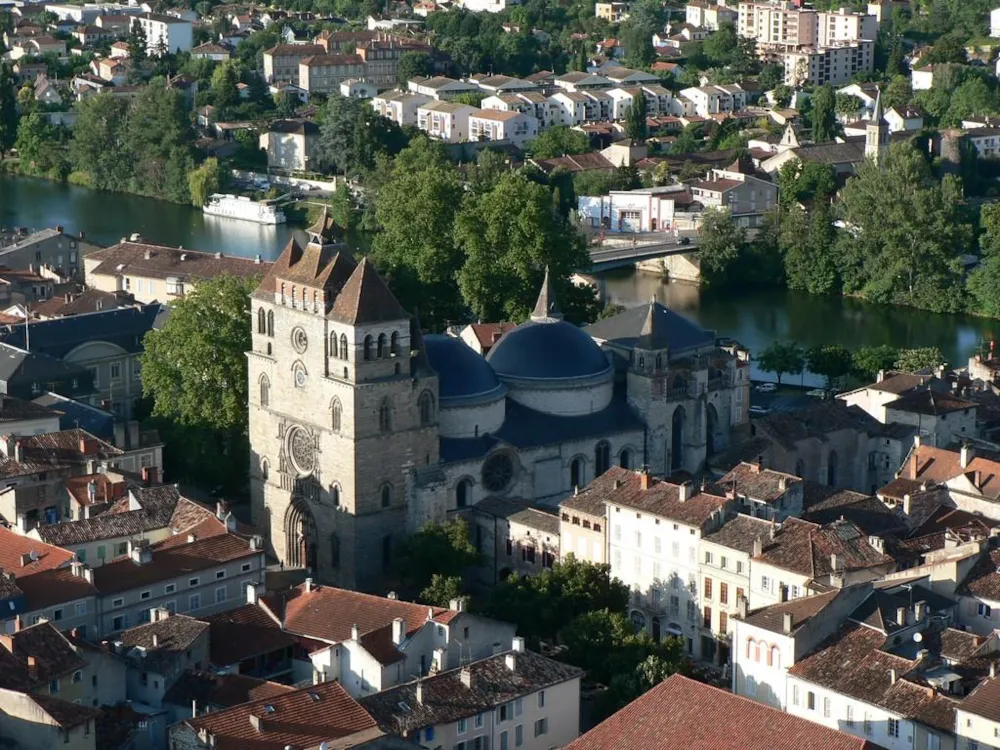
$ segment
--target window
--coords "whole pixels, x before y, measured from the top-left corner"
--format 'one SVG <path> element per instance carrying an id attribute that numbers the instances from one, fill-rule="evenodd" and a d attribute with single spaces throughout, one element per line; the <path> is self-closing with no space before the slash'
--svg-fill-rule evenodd
<path id="1" fill-rule="evenodd" d="M 727 559 L 725 556 L 721 556 L 720 559 L 720 567 L 724 569 L 727 567 Z"/>
<path id="2" fill-rule="evenodd" d="M 251 569 L 251 564 L 249 563 L 243 563 L 241 566 L 241 572 L 249 572 Z"/>
<path id="3" fill-rule="evenodd" d="M 872 725 L 871 718 L 867 710 L 864 715 L 863 726 L 865 734 L 872 734 Z"/>
<path id="4" fill-rule="evenodd" d="M 269 396 L 270 386 L 268 378 L 266 376 L 262 376 L 260 380 L 260 404 L 263 408 L 269 406 Z"/>
<path id="5" fill-rule="evenodd" d="M 121 362 L 113 362 L 110 366 L 110 372 L 112 380 L 120 380 L 122 375 L 121 370 Z"/>
<path id="6" fill-rule="evenodd" d="M 721 611 L 720 613 L 719 632 L 723 634 L 728 633 L 728 615 L 725 611 Z"/>
<path id="7" fill-rule="evenodd" d="M 151 591 L 147 590 L 140 593 L 140 600 L 147 600 L 151 598 Z"/>
<path id="8" fill-rule="evenodd" d="M 727 606 L 729 602 L 728 591 L 728 584 L 724 582 L 720 582 L 719 591 L 719 601 L 723 604 Z"/>
<path id="9" fill-rule="evenodd" d="M 201 608 L 201 599 L 200 594 L 192 594 L 189 598 L 189 611 L 195 611 Z"/>
<path id="10" fill-rule="evenodd" d="M 606 441 L 600 441 L 595 448 L 595 476 L 599 476 L 606 472 L 610 466 L 610 444 Z"/>
<path id="11" fill-rule="evenodd" d="M 433 741 L 434 737 L 434 728 L 435 727 L 431 726 L 426 728 L 425 733 L 425 741 Z"/>
<path id="12" fill-rule="evenodd" d="M 823 703 L 823 718 L 830 718 L 831 708 L 831 703 L 830 698 L 824 696 Z"/>
<path id="13" fill-rule="evenodd" d="M 679 551 L 679 543 L 674 540 L 671 544 L 671 553 L 674 558 L 678 558 L 680 554 Z"/>
<path id="14" fill-rule="evenodd" d="M 215 600 L 216 604 L 225 602 L 227 599 L 227 587 L 222 586 L 215 589 Z"/>
<path id="15" fill-rule="evenodd" d="M 477 729 L 482 728 L 484 723 L 484 713 L 479 713 L 474 718 L 474 727 Z"/>
<path id="16" fill-rule="evenodd" d="M 713 560 L 713 553 L 709 551 L 705 551 L 705 563 L 708 564 L 712 564 Z"/>
<path id="17" fill-rule="evenodd" d="M 194 577 L 189 579 L 189 587 L 194 587 L 199 585 L 200 581 L 199 577 Z"/>
<path id="18" fill-rule="evenodd" d="M 637 531 L 636 534 L 636 547 L 637 549 L 641 549 L 642 545 L 642 536 L 641 532 Z"/>
<path id="19" fill-rule="evenodd" d="M 458 720 L 457 725 L 457 734 L 464 734 L 467 730 L 467 719 L 463 718 Z"/>
<path id="20" fill-rule="evenodd" d="M 53 621 L 59 621 L 63 619 L 63 608 L 56 608 L 53 613 Z"/>
<path id="21" fill-rule="evenodd" d="M 127 616 L 123 615 L 113 617 L 112 628 L 113 631 L 118 631 L 123 630 L 127 628 Z"/>
<path id="22" fill-rule="evenodd" d="M 340 432 L 341 428 L 342 412 L 342 406 L 339 399 L 334 398 L 331 408 L 331 427 L 334 432 Z"/>
<path id="23" fill-rule="evenodd" d="M 711 600 L 712 596 L 712 579 L 707 577 L 704 580 L 704 598 L 707 600 Z"/>
<path id="24" fill-rule="evenodd" d="M 87 602 L 79 602 L 75 604 L 75 616 L 81 616 L 87 613 Z"/>
<path id="25" fill-rule="evenodd" d="M 386 508 L 390 507 L 392 498 L 392 491 L 390 485 L 386 484 L 381 487 L 381 507 Z"/>
<path id="26" fill-rule="evenodd" d="M 808 710 L 813 711 L 815 710 L 815 693 L 808 690 L 806 698 L 806 706 Z"/>
<path id="27" fill-rule="evenodd" d="M 768 576 L 761 576 L 761 589 L 764 591 L 769 591 L 770 589 Z"/>
<path id="28" fill-rule="evenodd" d="M 537 706 L 540 710 L 545 707 L 545 692 L 546 691 L 542 690 L 538 692 L 537 701 Z"/>
<path id="29" fill-rule="evenodd" d="M 120 597 L 113 599 L 112 604 L 112 608 L 119 608 L 124 606 L 124 598 Z"/>
<path id="30" fill-rule="evenodd" d="M 887 727 L 888 734 L 890 737 L 899 738 L 900 723 L 898 719 L 892 718 L 888 718 Z"/>
<path id="31" fill-rule="evenodd" d="M 379 408 L 379 412 L 378 416 L 379 420 L 379 428 L 382 433 L 387 433 L 391 431 L 392 427 L 392 407 L 389 399 L 384 399 Z"/>
<path id="32" fill-rule="evenodd" d="M 738 604 L 741 600 L 745 598 L 744 588 L 738 587 L 736 590 L 736 603 Z"/>
<path id="33" fill-rule="evenodd" d="M 541 718 L 536 721 L 534 727 L 534 736 L 539 737 L 548 734 L 548 723 L 547 718 Z"/>
<path id="34" fill-rule="evenodd" d="M 848 705 L 846 709 L 846 717 L 845 722 L 847 727 L 853 727 L 855 723 L 854 721 L 853 706 Z"/>
<path id="35" fill-rule="evenodd" d="M 167 595 L 174 593 L 176 590 L 176 584 L 168 584 L 164 586 L 164 594 Z"/>
<path id="36" fill-rule="evenodd" d="M 983 617 L 988 618 L 991 616 L 991 606 L 979 602 L 978 607 L 978 614 Z"/>
<path id="37" fill-rule="evenodd" d="M 742 574 L 743 570 L 743 565 L 742 561 L 737 561 L 736 564 L 736 571 L 738 574 Z"/>
<path id="38" fill-rule="evenodd" d="M 523 744 L 523 725 L 517 725 L 515 728 L 515 747 L 521 747 Z"/>
<path id="39" fill-rule="evenodd" d="M 269 310 L 267 314 L 267 336 L 272 337 L 274 336 L 274 312 Z"/>
<path id="40" fill-rule="evenodd" d="M 364 345 L 363 356 L 364 360 L 368 361 L 372 359 L 372 350 L 373 342 L 372 337 L 369 335 L 364 338 Z"/>
<path id="41" fill-rule="evenodd" d="M 712 611 L 711 607 L 705 606 L 703 610 L 703 626 L 707 629 L 711 629 L 712 625 Z"/>
<path id="42" fill-rule="evenodd" d="M 82 680 L 82 670 L 78 670 L 73 673 L 72 678 L 72 683 L 80 683 Z"/>
<path id="43" fill-rule="evenodd" d="M 508 739 L 508 732 L 505 730 L 500 733 L 500 750 L 509 750 Z"/>
<path id="44" fill-rule="evenodd" d="M 216 576 L 215 576 L 217 580 L 224 579 L 226 575 L 226 571 L 224 570 L 220 570 L 216 572 Z"/>
<path id="45" fill-rule="evenodd" d="M 799 689 L 798 685 L 792 685 L 792 706 L 799 706 Z"/>
<path id="46" fill-rule="evenodd" d="M 434 399 L 432 395 L 429 391 L 424 391 L 419 398 L 419 406 L 420 422 L 422 426 L 432 425 L 434 416 Z"/>

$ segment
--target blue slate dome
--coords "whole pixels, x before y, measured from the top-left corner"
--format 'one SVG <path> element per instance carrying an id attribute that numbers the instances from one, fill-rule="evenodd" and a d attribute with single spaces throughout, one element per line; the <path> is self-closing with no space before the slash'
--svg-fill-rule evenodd
<path id="1" fill-rule="evenodd" d="M 428 335 L 423 338 L 425 351 L 431 368 L 439 375 L 439 398 L 446 407 L 448 401 L 461 400 L 466 402 L 477 400 L 490 400 L 503 396 L 504 389 L 497 376 L 486 360 L 458 338 L 445 335 Z"/>
<path id="2" fill-rule="evenodd" d="M 590 336 L 579 327 L 558 319 L 549 318 L 543 320 L 533 319 L 506 333 L 492 348 L 486 359 L 498 376 L 538 380 L 577 379 L 589 378 L 603 374 L 610 370 L 609 360 Z"/>

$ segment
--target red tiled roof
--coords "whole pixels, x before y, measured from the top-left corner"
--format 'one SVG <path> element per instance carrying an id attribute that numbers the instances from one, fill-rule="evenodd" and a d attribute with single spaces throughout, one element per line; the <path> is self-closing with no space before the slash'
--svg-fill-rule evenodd
<path id="1" fill-rule="evenodd" d="M 365 324 L 392 320 L 409 319 L 408 315 L 373 266 L 366 255 L 357 266 L 337 296 L 330 314 L 334 319 L 353 325 Z"/>
<path id="2" fill-rule="evenodd" d="M 503 334 L 517 326 L 517 324 L 512 322 L 501 322 L 497 323 L 475 323 L 471 324 L 472 330 L 480 345 L 484 350 L 488 350 L 497 342 Z"/>
<path id="3" fill-rule="evenodd" d="M 210 713 L 185 722 L 197 732 L 204 731 L 213 736 L 215 750 L 280 750 L 285 747 L 302 748 L 316 747 L 322 743 L 340 740 L 359 733 L 371 733 L 372 739 L 381 735 L 372 716 L 351 697 L 338 682 L 330 681 L 278 695 L 241 704 L 225 710 Z M 260 731 L 251 724 L 251 716 L 259 718 Z"/>
<path id="4" fill-rule="evenodd" d="M 17 578 L 68 565 L 75 555 L 71 552 L 19 534 L 0 526 L 0 569 L 11 573 Z M 30 555 L 36 559 L 28 561 L 22 561 L 23 555 Z"/>
<path id="5" fill-rule="evenodd" d="M 567 746 L 565 750 L 710 750 L 800 750 L 804 748 L 821 748 L 825 750 L 876 750 L 877 746 L 867 741 L 830 729 L 751 700 L 679 675 L 673 675 Z"/>
<path id="6" fill-rule="evenodd" d="M 15 690 L 29 690 L 65 676 L 84 667 L 85 663 L 71 644 L 51 622 L 46 621 L 0 637 L 0 687 Z M 29 665 L 29 659 L 34 659 L 34 667 Z"/>
<path id="7" fill-rule="evenodd" d="M 47 608 L 96 595 L 98 590 L 82 576 L 74 575 L 70 568 L 59 568 L 21 577 L 17 580 L 17 584 L 25 596 L 29 612 Z"/>
<path id="8" fill-rule="evenodd" d="M 63 729 L 70 729 L 92 719 L 96 720 L 101 714 L 101 710 L 46 695 L 31 694 L 30 699 L 34 702 Z"/>
<path id="9" fill-rule="evenodd" d="M 961 452 L 921 444 L 912 451 L 900 472 L 900 476 L 916 481 L 941 484 L 964 474 L 971 483 L 986 497 L 993 500 L 1000 499 L 1000 462 L 983 457 L 972 456 L 965 467 L 961 466 Z"/>
<path id="10" fill-rule="evenodd" d="M 131 275 L 155 278 L 206 279 L 226 274 L 241 277 L 262 277 L 271 266 L 268 262 L 257 262 L 252 258 L 233 256 L 221 256 L 215 254 L 138 242 L 123 242 L 87 255 L 87 259 L 101 261 L 91 273 L 116 276 L 126 273 Z"/>
<path id="11" fill-rule="evenodd" d="M 219 613 L 204 619 L 210 626 L 210 660 L 215 667 L 224 667 L 238 663 L 246 659 L 284 649 L 296 643 L 296 638 L 282 630 L 280 625 L 260 606 L 249 603 L 235 609 Z"/>

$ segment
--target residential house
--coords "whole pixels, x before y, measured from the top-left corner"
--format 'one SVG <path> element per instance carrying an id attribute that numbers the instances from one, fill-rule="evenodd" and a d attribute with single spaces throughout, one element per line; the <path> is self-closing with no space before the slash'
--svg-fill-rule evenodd
<path id="1" fill-rule="evenodd" d="M 191 59 L 204 59 L 219 62 L 224 62 L 232 58 L 232 52 L 228 47 L 212 42 L 206 42 L 191 49 Z M 265 53 L 265 64 L 267 60 L 266 55 L 270 50 Z M 297 65 L 294 70 L 297 74 Z"/>
<path id="2" fill-rule="evenodd" d="M 499 323 L 474 323 L 464 326 L 457 334 L 453 329 L 449 331 L 449 335 L 457 336 L 478 354 L 485 357 L 493 347 L 507 331 L 511 330 L 517 325 L 511 322 L 501 322 Z"/>
<path id="3" fill-rule="evenodd" d="M 598 90 L 610 88 L 614 85 L 610 80 L 602 75 L 598 75 L 585 72 L 572 71 L 556 77 L 552 81 L 553 85 L 557 88 L 569 91 L 575 91 Z"/>
<path id="4" fill-rule="evenodd" d="M 458 4 L 467 11 L 472 12 L 480 12 L 499 13 L 511 6 L 519 4 L 518 0 L 460 0 Z"/>
<path id="5" fill-rule="evenodd" d="M 17 39 L 11 46 L 9 54 L 11 60 L 18 60 L 23 57 L 39 57 L 50 54 L 60 57 L 66 57 L 66 45 L 65 41 L 46 35 Z"/>
<path id="6" fill-rule="evenodd" d="M 599 74 L 609 80 L 613 85 L 622 86 L 628 86 L 650 84 L 659 84 L 659 79 L 657 76 L 644 72 L 613 65 L 605 68 Z"/>
<path id="7" fill-rule="evenodd" d="M 532 506 L 524 502 L 501 497 L 485 498 L 469 509 L 471 532 L 477 549 L 483 557 L 484 578 L 486 583 L 493 585 L 505 580 L 513 573 L 523 576 L 536 574 L 552 567 L 559 558 L 560 544 L 559 517 L 549 510 Z"/>
<path id="8" fill-rule="evenodd" d="M 318 44 L 280 44 L 264 51 L 262 55 L 265 81 L 269 83 L 277 83 L 282 82 L 300 85 L 299 72 L 299 66 L 302 61 L 313 56 L 326 54 L 326 49 Z"/>
<path id="9" fill-rule="evenodd" d="M 447 100 L 461 94 L 472 94 L 481 92 L 479 86 L 471 82 L 461 81 L 441 76 L 417 78 L 408 80 L 407 87 L 408 91 L 437 100 Z"/>
<path id="10" fill-rule="evenodd" d="M 957 737 L 956 747 L 962 750 L 985 750 L 995 745 L 1000 732 L 1000 714 L 997 710 L 997 701 L 1000 696 L 1000 679 L 992 677 L 980 685 L 966 698 L 959 703 L 955 710 L 955 730 Z M 995 10 L 991 12 L 991 36 L 1000 36 L 1000 14 Z"/>
<path id="11" fill-rule="evenodd" d="M 579 735 L 580 685 L 583 670 L 525 650 L 523 638 L 514 638 L 512 650 L 469 663 L 458 669 L 444 671 L 361 698 L 360 703 L 376 720 L 384 732 L 412 738 L 420 747 L 515 748 L 538 750 L 565 746 Z"/>
<path id="12" fill-rule="evenodd" d="M 44 695 L 32 694 L 0 688 L 0 735 L 13 743 L 16 748 L 27 750 L 50 750 L 56 746 L 71 750 L 97 750 L 97 738 L 96 723 L 101 712 L 97 709 Z"/>
<path id="13" fill-rule="evenodd" d="M 340 95 L 346 97 L 350 98 L 371 99 L 377 95 L 378 91 L 377 86 L 373 82 L 364 80 L 354 79 L 347 79 L 340 84 Z"/>
<path id="14" fill-rule="evenodd" d="M 742 462 L 717 481 L 718 487 L 734 494 L 737 500 L 740 511 L 754 517 L 780 522 L 791 516 L 798 517 L 802 515 L 804 482 L 794 475 L 775 471 L 764 467 L 758 462 Z"/>
<path id="15" fill-rule="evenodd" d="M 500 141 L 509 142 L 520 148 L 538 135 L 538 121 L 535 117 L 516 111 L 503 111 L 491 109 L 481 109 L 469 114 L 468 120 L 469 126 L 468 135 L 470 141 Z"/>
<path id="16" fill-rule="evenodd" d="M 191 21 L 168 15 L 149 13 L 141 13 L 136 18 L 145 35 L 147 46 L 147 55 L 158 56 L 164 54 L 190 51 L 193 45 L 192 38 L 192 32 L 193 26 Z"/>
<path id="17" fill-rule="evenodd" d="M 178 678 L 164 696 L 164 708 L 173 712 L 170 724 L 183 721 L 199 714 L 225 710 L 244 703 L 276 696 L 295 691 L 293 686 L 238 674 L 217 674 L 207 671 L 188 670 Z"/>
<path id="18" fill-rule="evenodd" d="M 930 90 L 933 86 L 934 65 L 926 65 L 921 67 L 916 67 L 911 70 L 911 87 L 914 92 L 926 90 Z"/>
<path id="19" fill-rule="evenodd" d="M 418 107 L 417 112 L 417 127 L 425 132 L 430 136 L 451 143 L 457 143 L 469 140 L 469 118 L 478 111 L 477 108 L 455 102 L 438 100 L 428 102 Z"/>
<path id="20" fill-rule="evenodd" d="M 606 564 L 608 560 L 607 549 L 607 537 L 605 519 L 607 514 L 599 485 L 591 484 L 580 488 L 578 484 L 573 494 L 559 503 L 560 520 L 559 529 L 559 542 L 561 554 L 573 554 L 577 560 L 599 564 Z M 578 482 L 583 478 L 577 477 Z"/>
<path id="21" fill-rule="evenodd" d="M 614 0 L 610 2 L 599 2 L 595 3 L 595 17 L 605 20 L 612 25 L 616 25 L 628 18 L 631 4 L 630 2 L 622 2 Z"/>
<path id="22" fill-rule="evenodd" d="M 116 87 L 123 87 L 127 82 L 129 73 L 132 68 L 132 62 L 129 58 L 115 57 L 110 57 L 97 60 L 92 60 L 90 68 L 94 75 L 106 82 L 111 84 Z"/>
<path id="23" fill-rule="evenodd" d="M 259 135 L 259 146 L 267 155 L 268 167 L 291 171 L 316 171 L 315 159 L 319 135 L 319 126 L 309 120 L 276 120 L 269 124 L 266 131 Z"/>
<path id="24" fill-rule="evenodd" d="M 835 45 L 816 48 L 809 47 L 787 52 L 782 55 L 782 63 L 784 67 L 784 82 L 794 87 L 800 87 L 810 85 L 840 85 L 848 82 L 860 73 L 872 71 L 874 63 L 874 41 L 840 42 Z"/>
<path id="25" fill-rule="evenodd" d="M 961 510 L 980 514 L 987 519 L 1000 519 L 1000 463 L 989 456 L 978 456 L 973 448 L 967 445 L 956 451 L 927 445 L 916 439 L 913 447 L 898 472 L 899 478 L 907 480 L 917 488 L 921 485 L 943 487 L 952 503 Z"/>
<path id="26" fill-rule="evenodd" d="M 496 646 L 514 637 L 514 626 L 466 612 L 462 600 L 453 601 L 450 609 L 428 607 L 396 599 L 394 594 L 384 598 L 316 584 L 308 578 L 304 584 L 278 594 L 259 598 L 259 603 L 286 633 L 313 641 L 309 654 L 315 681 L 338 680 L 353 697 L 377 692 L 407 681 L 414 675 L 426 675 L 435 664 L 438 670 L 450 669 L 469 659 L 481 659 L 495 652 Z"/>
<path id="27" fill-rule="evenodd" d="M 16 236 L 12 244 L 0 246 L 0 264 L 11 270 L 25 270 L 48 268 L 55 270 L 62 277 L 72 277 L 81 278 L 82 265 L 81 257 L 92 251 L 99 249 L 98 245 L 88 242 L 83 234 L 75 235 L 65 232 L 61 225 L 54 228 L 41 230 L 26 236 Z"/>
<path id="28" fill-rule="evenodd" d="M 0 434 L 17 436 L 42 434 L 52 432 L 56 432 L 60 429 L 59 422 L 59 412 L 54 410 L 17 397 L 5 394 L 0 394 Z"/>
<path id="29" fill-rule="evenodd" d="M 679 96 L 693 103 L 692 114 L 707 118 L 711 115 L 741 110 L 746 107 L 746 92 L 737 84 L 721 86 L 711 86 L 689 87 L 680 91 Z"/>
<path id="30" fill-rule="evenodd" d="M 223 275 L 231 275 L 249 278 L 263 277 L 272 265 L 257 258 L 228 256 L 144 243 L 136 234 L 133 239 L 87 254 L 84 263 L 87 286 L 107 291 L 127 291 L 134 295 L 137 302 L 150 303 L 183 297 L 187 290 L 201 280 Z"/>
<path id="31" fill-rule="evenodd" d="M 556 125 L 572 127 L 583 124 L 587 119 L 587 104 L 591 101 L 583 92 L 575 91 L 561 91 L 552 95 L 548 99 L 552 125 Z"/>
<path id="32" fill-rule="evenodd" d="M 48 66 L 46 62 L 42 61 L 36 61 L 24 58 L 15 63 L 14 68 L 15 77 L 19 86 L 25 83 L 32 83 L 41 75 L 47 75 Z"/>
<path id="33" fill-rule="evenodd" d="M 706 0 L 697 0 L 688 4 L 685 9 L 685 19 L 687 24 L 698 28 L 702 28 L 712 31 L 716 31 L 724 24 L 731 24 L 736 25 L 738 21 L 738 11 L 734 8 L 728 6 L 724 0 L 717 3 L 713 3 Z"/>
<path id="34" fill-rule="evenodd" d="M 63 98 L 54 84 L 48 80 L 46 76 L 40 76 L 35 80 L 34 89 L 34 100 L 51 106 L 58 106 L 62 104 Z"/>
<path id="35" fill-rule="evenodd" d="M 340 84 L 345 80 L 360 78 L 366 76 L 366 68 L 364 59 L 358 54 L 327 54 L 308 57 L 300 61 L 299 68 L 298 84 L 311 94 L 330 94 L 339 93 Z"/>
<path id="36" fill-rule="evenodd" d="M 971 144 L 980 158 L 987 158 L 994 159 L 1000 157 L 1000 128 L 987 126 L 973 128 L 966 130 L 964 134 L 965 139 Z"/>
<path id="37" fill-rule="evenodd" d="M 491 94 L 511 93 L 537 90 L 541 87 L 535 82 L 504 75 L 488 75 L 478 74 L 470 77 L 469 81 L 476 84 L 478 88 Z"/>
<path id="38" fill-rule="evenodd" d="M 96 400 L 95 388 L 93 384 L 93 375 L 88 369 L 39 352 L 32 352 L 0 342 L 0 354 L 5 365 L 0 368 L 0 382 L 8 394 L 24 399 L 34 399 L 49 391 L 56 391 L 70 398 L 78 398 L 88 400 Z"/>
<path id="39" fill-rule="evenodd" d="M 342 748 L 378 748 L 382 750 L 412 750 L 412 744 L 401 739 L 397 741 L 385 736 L 373 717 L 348 694 L 338 682 L 330 681 L 288 692 L 268 696 L 222 710 L 187 719 L 169 728 L 169 746 L 178 750 L 237 750 L 251 745 L 258 750 L 282 750 L 289 745 L 295 748 L 316 748 L 333 740 Z"/>
<path id="40" fill-rule="evenodd" d="M 647 750 L 671 750 L 676 747 L 703 747 L 715 750 L 736 750 L 756 746 L 777 750 L 799 750 L 805 746 L 829 750 L 878 750 L 872 742 L 817 725 L 771 707 L 679 674 L 674 674 L 568 745 L 564 750 L 607 750 L 620 747 L 641 747 Z"/>
<path id="41" fill-rule="evenodd" d="M 431 97 L 419 93 L 396 91 L 387 91 L 372 97 L 371 103 L 374 110 L 379 114 L 391 120 L 399 125 L 417 125 L 417 111 L 420 106 L 430 101 Z"/>
<path id="42" fill-rule="evenodd" d="M 687 186 L 695 201 L 707 208 L 718 208 L 728 210 L 737 225 L 752 228 L 760 226 L 766 213 L 777 204 L 778 186 L 740 170 L 739 165 L 733 165 L 737 168 L 715 169 L 711 170 L 708 179 L 692 182 Z"/>
<path id="43" fill-rule="evenodd" d="M 889 133 L 898 132 L 915 131 L 923 128 L 924 120 L 922 111 L 917 106 L 907 105 L 908 106 L 892 107 L 885 111 L 884 118 L 889 127 Z"/>

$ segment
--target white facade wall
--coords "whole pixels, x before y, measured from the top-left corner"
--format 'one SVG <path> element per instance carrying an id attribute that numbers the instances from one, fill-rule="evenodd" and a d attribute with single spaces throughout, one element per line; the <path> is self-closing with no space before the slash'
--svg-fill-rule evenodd
<path id="1" fill-rule="evenodd" d="M 586 120 L 586 105 L 584 101 L 579 101 L 562 93 L 558 93 L 549 97 L 549 106 L 552 118 L 551 125 L 572 126 L 583 124 Z"/>
<path id="2" fill-rule="evenodd" d="M 736 620 L 733 632 L 732 650 L 733 666 L 733 692 L 786 711 L 786 686 L 789 669 L 795 662 L 795 643 L 794 638 L 757 627 L 741 620 Z"/>

